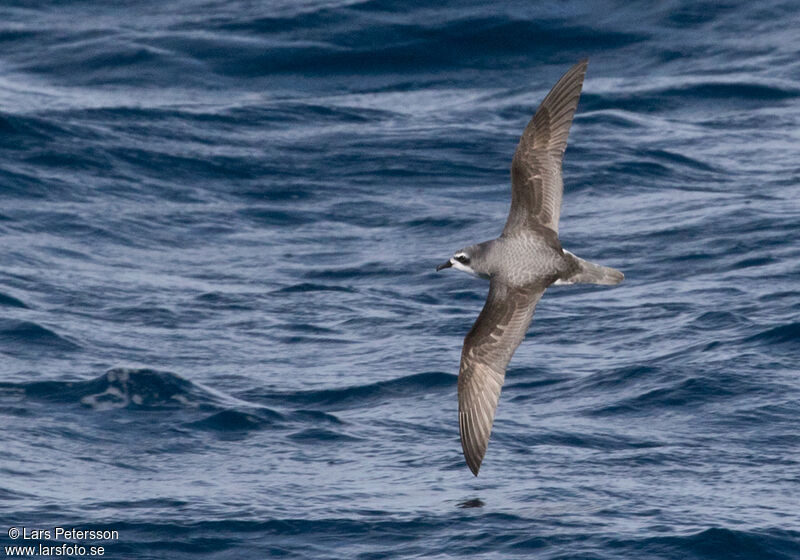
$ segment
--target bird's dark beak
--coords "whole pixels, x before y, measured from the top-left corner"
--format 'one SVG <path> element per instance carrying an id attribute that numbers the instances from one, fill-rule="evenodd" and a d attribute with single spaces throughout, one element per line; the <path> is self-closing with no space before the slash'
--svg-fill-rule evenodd
<path id="1" fill-rule="evenodd" d="M 453 266 L 452 260 L 449 260 L 444 263 L 436 267 L 437 272 L 443 269 L 445 269 Z"/>

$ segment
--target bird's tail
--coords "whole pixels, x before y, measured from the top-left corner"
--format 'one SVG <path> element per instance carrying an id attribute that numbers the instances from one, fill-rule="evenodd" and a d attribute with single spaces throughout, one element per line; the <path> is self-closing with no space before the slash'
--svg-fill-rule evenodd
<path id="1" fill-rule="evenodd" d="M 589 284 L 612 285 L 619 284 L 624 278 L 624 274 L 620 271 L 616 269 L 595 264 L 582 259 L 565 250 L 564 252 L 570 263 L 568 271 L 555 283 L 560 284 L 591 283 Z"/>

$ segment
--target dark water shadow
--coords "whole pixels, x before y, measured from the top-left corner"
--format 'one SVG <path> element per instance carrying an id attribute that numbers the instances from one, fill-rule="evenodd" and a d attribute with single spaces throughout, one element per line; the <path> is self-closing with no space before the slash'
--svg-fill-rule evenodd
<path id="1" fill-rule="evenodd" d="M 456 507 L 464 509 L 470 508 L 477 508 L 485 506 L 485 502 L 479 498 L 474 498 L 458 503 Z"/>

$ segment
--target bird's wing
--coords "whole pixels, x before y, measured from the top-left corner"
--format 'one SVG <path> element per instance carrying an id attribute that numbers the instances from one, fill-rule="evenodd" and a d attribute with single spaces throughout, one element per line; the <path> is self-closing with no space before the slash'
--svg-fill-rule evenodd
<path id="1" fill-rule="evenodd" d="M 506 368 L 514 352 L 524 338 L 536 306 L 544 291 L 544 286 L 532 286 L 525 288 L 511 288 L 493 278 L 486 302 L 479 316 L 466 337 L 463 345 L 458 382 L 459 422 L 462 447 L 467 464 L 476 477 L 486 451 Z"/>
<path id="2" fill-rule="evenodd" d="M 504 234 L 538 225 L 543 225 L 557 232 L 561 206 L 563 186 L 562 177 L 562 161 L 570 128 L 580 95 L 588 60 L 583 60 L 575 65 L 559 80 L 546 97 L 523 132 L 512 161 L 511 173 L 512 183 L 512 196 L 511 207 Z"/>

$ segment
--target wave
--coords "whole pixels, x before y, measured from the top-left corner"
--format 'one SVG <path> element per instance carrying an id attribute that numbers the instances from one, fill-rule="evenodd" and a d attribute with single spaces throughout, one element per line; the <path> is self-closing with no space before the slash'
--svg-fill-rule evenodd
<path id="1" fill-rule="evenodd" d="M 719 373 L 708 375 L 693 366 L 693 375 L 667 379 L 652 376 L 658 369 L 646 369 L 645 387 L 635 389 L 635 394 L 631 395 L 632 390 L 608 399 L 605 405 L 586 411 L 589 416 L 598 416 L 622 414 L 645 415 L 657 410 L 687 407 L 693 407 L 712 402 L 723 401 L 739 395 L 753 395 L 765 390 L 757 379 L 735 373 Z"/>
<path id="2" fill-rule="evenodd" d="M 271 42 L 267 54 L 258 42 L 237 41 L 238 63 L 217 71 L 251 74 L 255 72 L 323 72 L 327 74 L 348 71 L 372 72 L 454 67 L 469 59 L 475 67 L 490 67 L 496 56 L 512 54 L 520 56 L 526 54 L 542 58 L 553 52 L 573 51 L 578 57 L 576 45 L 591 44 L 597 47 L 618 47 L 632 44 L 645 39 L 645 35 L 582 26 L 554 25 L 547 21 L 527 20 L 504 16 L 481 16 L 448 18 L 446 11 L 425 22 L 376 20 L 363 14 L 380 9 L 381 3 L 370 2 L 359 5 L 356 11 L 348 11 L 302 14 L 292 18 L 272 17 L 227 22 L 221 27 L 257 37 L 268 36 L 281 25 L 283 31 L 299 26 L 305 29 L 347 29 L 346 40 L 289 43 Z M 215 62 L 213 52 L 230 52 L 232 45 L 225 45 L 220 37 L 193 41 L 189 49 L 173 40 L 167 40 L 171 48 L 183 49 L 208 62 Z"/>
<path id="3" fill-rule="evenodd" d="M 28 309 L 28 306 L 20 300 L 14 297 L 4 293 L 0 292 L 0 306 L 13 307 Z"/>
<path id="4" fill-rule="evenodd" d="M 77 404 L 94 409 L 128 408 L 137 409 L 153 409 L 194 407 L 221 402 L 219 397 L 190 381 L 170 372 L 142 369 L 115 368 L 94 379 L 83 381 L 45 381 L 25 383 L 18 386 L 28 397 L 55 402 Z"/>
<path id="5" fill-rule="evenodd" d="M 328 429 L 322 428 L 308 428 L 295 433 L 288 438 L 297 442 L 313 444 L 323 442 L 333 442 L 358 441 L 360 439 L 343 433 Z"/>
<path id="6" fill-rule="evenodd" d="M 694 534 L 682 536 L 662 536 L 631 540 L 614 540 L 608 544 L 616 550 L 627 550 L 638 555 L 669 559 L 676 558 L 729 559 L 734 558 L 788 560 L 800 554 L 799 532 L 786 530 L 752 531 L 745 531 L 722 528 L 709 528 Z"/>
<path id="7" fill-rule="evenodd" d="M 21 71 L 70 81 L 70 85 L 93 86 L 98 84 L 174 86 L 174 76 L 181 76 L 182 87 L 219 86 L 219 79 L 253 78 L 275 74 L 327 75 L 354 72 L 373 73 L 456 68 L 469 61 L 474 68 L 493 68 L 501 56 L 526 56 L 544 59 L 555 54 L 563 56 L 565 51 L 575 58 L 585 53 L 584 45 L 591 44 L 595 48 L 623 47 L 645 40 L 647 35 L 584 25 L 572 25 L 498 15 L 453 16 L 444 11 L 422 22 L 401 17 L 388 20 L 369 15 L 376 7 L 368 3 L 353 10 L 320 11 L 295 14 L 291 17 L 274 16 L 258 17 L 248 11 L 248 19 L 213 18 L 182 22 L 158 33 L 139 33 L 105 28 L 101 34 L 75 31 L 54 41 L 49 33 L 36 30 L 7 39 L 20 48 L 35 44 L 40 56 L 21 59 L 19 65 Z M 288 34 L 293 29 L 303 29 L 303 35 L 313 34 L 313 39 L 302 40 Z M 203 32 L 193 31 L 199 25 Z"/>
<path id="8" fill-rule="evenodd" d="M 678 87 L 666 87 L 657 92 L 661 96 L 680 98 L 683 103 L 688 98 L 692 98 L 714 102 L 721 100 L 734 100 L 753 101 L 761 103 L 768 101 L 791 99 L 797 98 L 800 94 L 800 90 L 795 88 L 783 87 L 771 84 L 752 82 L 702 82 Z"/>
<path id="9" fill-rule="evenodd" d="M 660 379 L 662 375 L 662 369 L 654 365 L 632 365 L 601 372 L 579 379 L 575 382 L 581 392 L 598 390 L 605 391 L 618 391 L 645 380 L 651 380 Z"/>
<path id="10" fill-rule="evenodd" d="M 262 408 L 257 410 L 250 410 L 246 412 L 233 409 L 224 410 L 213 414 L 201 420 L 188 424 L 188 426 L 204 430 L 209 430 L 225 432 L 238 432 L 262 429 L 273 426 L 280 421 L 284 420 L 284 416 L 272 410 Z"/>
<path id="11" fill-rule="evenodd" d="M 269 207 L 251 207 L 239 211 L 239 215 L 248 219 L 254 223 L 262 227 L 267 226 L 292 226 L 315 223 L 322 218 L 317 213 L 299 209 L 286 210 Z"/>
<path id="12" fill-rule="evenodd" d="M 508 434 L 499 432 L 492 437 L 515 449 L 517 453 L 526 454 L 535 453 L 537 446 L 560 446 L 608 451 L 648 449 L 658 448 L 664 446 L 659 441 L 639 438 L 620 434 L 601 434 L 581 433 L 574 431 L 557 431 L 551 429 L 544 433 L 526 434 Z"/>
<path id="13" fill-rule="evenodd" d="M 110 29 L 100 35 L 89 36 L 76 30 L 68 39 L 53 42 L 50 36 L 43 32 L 36 40 L 41 55 L 29 60 L 24 66 L 24 71 L 36 74 L 45 74 L 65 80 L 69 79 L 73 85 L 116 84 L 140 84 L 144 82 L 171 86 L 170 77 L 178 74 L 183 76 L 182 81 L 185 86 L 202 83 L 202 74 L 197 73 L 198 63 L 190 57 L 160 45 L 158 41 L 148 41 L 143 37 L 124 37 Z"/>
<path id="14" fill-rule="evenodd" d="M 369 384 L 353 386 L 347 388 L 263 394 L 257 391 L 249 391 L 243 396 L 249 400 L 260 400 L 271 402 L 275 401 L 314 406 L 332 409 L 348 408 L 354 406 L 362 406 L 368 403 L 384 400 L 407 398 L 437 390 L 455 387 L 457 375 L 439 372 L 427 372 Z"/>
<path id="15" fill-rule="evenodd" d="M 37 356 L 41 354 L 58 355 L 68 352 L 72 352 L 81 348 L 78 344 L 37 323 L 26 321 L 10 319 L 0 319 L 0 352 L 15 356 Z"/>
<path id="16" fill-rule="evenodd" d="M 319 292 L 324 292 L 328 291 L 335 292 L 355 293 L 355 289 L 350 287 L 334 285 L 313 283 L 301 282 L 274 290 L 272 293 L 279 294 Z"/>
<path id="17" fill-rule="evenodd" d="M 770 345 L 791 343 L 796 345 L 800 338 L 800 322 L 792 322 L 769 328 L 747 338 L 742 342 L 748 342 L 757 343 L 763 345 Z"/>
<path id="18" fill-rule="evenodd" d="M 145 412 L 171 411 L 182 413 L 177 417 L 184 428 L 210 432 L 245 432 L 276 428 L 302 428 L 291 437 L 297 440 L 317 439 L 326 440 L 349 438 L 335 431 L 345 424 L 335 415 L 306 406 L 316 401 L 323 402 L 330 399 L 302 396 L 273 398 L 283 408 L 295 402 L 303 402 L 305 406 L 284 412 L 280 412 L 260 404 L 234 397 L 193 382 L 174 373 L 149 369 L 114 368 L 96 378 L 84 381 L 39 381 L 19 383 L 0 383 L 0 387 L 8 394 L 21 394 L 25 398 L 101 411 L 118 409 Z M 196 418 L 186 420 L 187 413 Z M 26 415 L 28 410 L 21 409 Z"/>
<path id="19" fill-rule="evenodd" d="M 723 329 L 728 329 L 744 327 L 750 324 L 749 320 L 743 314 L 726 311 L 707 311 L 691 321 L 690 325 L 700 332 L 705 332 Z"/>
<path id="20" fill-rule="evenodd" d="M 21 152 L 27 149 L 39 146 L 60 136 L 65 136 L 75 131 L 64 125 L 60 125 L 53 119 L 34 116 L 0 112 L 0 145 L 13 152 Z"/>
<path id="21" fill-rule="evenodd" d="M 779 529 L 743 530 L 714 527 L 683 535 L 659 535 L 653 532 L 629 538 L 560 527 L 553 533 L 534 521 L 515 515 L 490 512 L 487 502 L 479 497 L 455 503 L 451 514 L 442 516 L 419 515 L 402 518 L 393 515 L 387 510 L 370 510 L 371 516 L 274 517 L 269 519 L 229 518 L 224 520 L 208 519 L 179 523 L 166 523 L 121 521 L 108 528 L 120 531 L 143 552 L 172 550 L 183 553 L 203 553 L 210 549 L 246 557 L 261 554 L 266 550 L 283 557 L 288 550 L 304 557 L 351 557 L 353 547 L 372 549 L 378 543 L 384 548 L 391 545 L 391 555 L 384 550 L 377 556 L 388 558 L 414 557 L 432 545 L 456 557 L 467 557 L 489 553 L 516 558 L 534 556 L 564 558 L 564 550 L 570 550 L 569 557 L 594 558 L 602 560 L 624 557 L 666 560 L 705 559 L 745 559 L 788 560 L 800 554 L 800 531 Z M 147 500 L 131 503 L 133 508 L 151 507 L 156 511 L 170 509 L 168 500 Z M 190 535 L 213 535 L 200 541 Z M 271 547 L 264 549 L 263 542 L 269 542 Z M 252 542 L 260 543 L 257 552 Z M 454 523 L 461 529 L 453 532 Z M 96 529 L 107 528 L 99 524 Z"/>
<path id="22" fill-rule="evenodd" d="M 580 99 L 584 111 L 623 111 L 637 113 L 648 113 L 679 109 L 686 106 L 691 102 L 691 107 L 696 110 L 698 104 L 709 103 L 718 107 L 721 102 L 727 105 L 757 104 L 761 106 L 770 102 L 779 102 L 800 97 L 800 89 L 776 84 L 749 81 L 731 82 L 720 82 L 707 80 L 676 85 L 672 84 L 643 90 L 610 91 L 600 94 L 589 91 L 584 93 Z"/>
<path id="23" fill-rule="evenodd" d="M 344 280 L 356 278 L 361 279 L 372 277 L 397 277 L 404 274 L 408 274 L 408 268 L 396 265 L 391 266 L 384 262 L 378 261 L 369 261 L 356 266 L 348 266 L 337 268 L 313 269 L 305 272 L 303 276 L 309 279 L 318 280 Z"/>
<path id="24" fill-rule="evenodd" d="M 200 420 L 184 424 L 184 427 L 223 434 L 244 434 L 249 432 L 270 429 L 286 430 L 300 428 L 288 435 L 288 439 L 301 443 L 348 441 L 356 441 L 360 439 L 340 432 L 344 423 L 332 414 L 310 410 L 297 410 L 283 414 L 262 406 L 250 406 L 242 409 L 226 409 L 212 414 Z"/>

